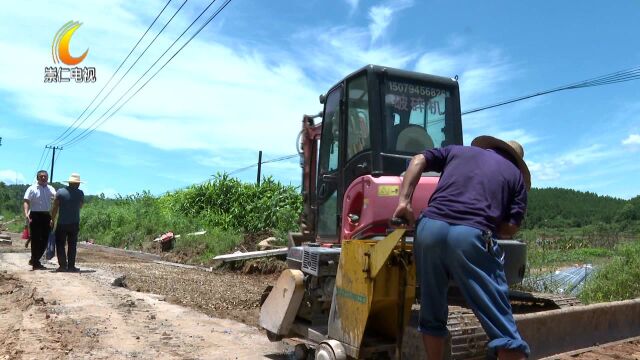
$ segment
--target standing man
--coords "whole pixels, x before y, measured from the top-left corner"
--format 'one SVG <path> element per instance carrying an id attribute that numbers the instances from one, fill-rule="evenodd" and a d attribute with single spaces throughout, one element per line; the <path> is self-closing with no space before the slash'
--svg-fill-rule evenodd
<path id="1" fill-rule="evenodd" d="M 493 235 L 510 238 L 517 232 L 525 213 L 527 204 L 527 192 L 530 188 L 530 173 L 523 159 L 524 151 L 521 145 L 514 141 L 505 142 L 490 136 L 481 136 L 474 139 L 470 147 L 454 145 L 428 150 L 421 154 L 414 156 L 406 172 L 401 186 L 398 206 L 393 217 L 405 218 L 411 225 L 415 222 L 410 200 L 422 173 L 426 171 L 441 172 L 441 178 L 425 209 L 418 220 L 414 250 L 421 294 L 421 305 L 419 327 L 429 360 L 442 359 L 447 333 L 447 320 L 448 314 L 447 291 L 450 278 L 455 282 L 482 325 L 490 340 L 488 347 L 491 353 L 497 353 L 499 359 L 525 359 L 531 351 L 517 330 L 508 298 L 508 288 L 503 266 L 503 254 Z"/>
<path id="2" fill-rule="evenodd" d="M 79 189 L 80 182 L 80 175 L 76 173 L 72 173 L 67 182 L 69 185 L 57 191 L 51 213 L 52 225 L 59 213 L 55 234 L 56 240 L 56 249 L 59 266 L 57 271 L 62 272 L 66 271 L 75 272 L 81 271 L 75 265 L 80 218 L 80 209 L 83 205 L 84 197 L 83 191 Z M 65 255 L 65 243 L 68 244 L 68 250 Z"/>
<path id="3" fill-rule="evenodd" d="M 31 258 L 29 262 L 33 270 L 39 270 L 46 269 L 39 261 L 45 251 L 49 234 L 51 231 L 51 219 L 50 214 L 51 204 L 56 190 L 48 183 L 48 173 L 44 170 L 37 171 L 37 183 L 27 188 L 24 196 L 23 209 L 26 220 L 29 224 L 31 248 Z"/>

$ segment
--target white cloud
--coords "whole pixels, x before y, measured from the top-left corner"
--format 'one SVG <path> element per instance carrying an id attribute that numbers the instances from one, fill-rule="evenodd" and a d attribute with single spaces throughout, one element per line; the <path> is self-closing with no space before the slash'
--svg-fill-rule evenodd
<path id="1" fill-rule="evenodd" d="M 627 138 L 622 141 L 622 144 L 627 146 L 640 145 L 640 134 L 630 134 Z"/>
<path id="2" fill-rule="evenodd" d="M 393 19 L 393 16 L 398 12 L 409 7 L 413 6 L 413 0 L 397 0 L 395 1 L 389 1 L 382 5 L 377 5 L 370 8 L 368 15 L 370 20 L 369 27 L 371 43 L 376 42 L 387 30 Z"/>
<path id="3" fill-rule="evenodd" d="M 325 91 L 338 80 L 367 64 L 374 64 L 406 69 L 415 56 L 413 50 L 396 45 L 382 45 L 370 46 L 370 38 L 371 34 L 367 28 L 337 26 L 336 27 L 307 29 L 294 35 L 291 40 L 295 42 L 297 64 L 304 69 L 305 73 L 313 74 L 315 82 L 323 87 L 318 91 Z"/>
<path id="4" fill-rule="evenodd" d="M 0 126 L 0 134 L 3 142 L 5 142 L 9 139 L 15 140 L 19 140 L 28 138 L 28 137 L 24 132 L 19 130 L 19 129 L 7 127 L 5 126 Z"/>
<path id="5" fill-rule="evenodd" d="M 608 149 L 601 144 L 594 144 L 586 147 L 571 149 L 563 153 L 548 153 L 542 158 L 539 157 L 535 160 L 527 160 L 527 164 L 532 174 L 533 178 L 544 182 L 547 181 L 558 180 L 567 176 L 570 176 L 577 171 L 584 165 L 603 163 L 606 159 L 614 159 L 619 155 L 617 151 Z"/>
<path id="6" fill-rule="evenodd" d="M 456 37 L 451 45 L 446 48 L 431 50 L 420 55 L 415 65 L 416 71 L 452 78 L 457 75 L 460 88 L 461 106 L 463 112 L 505 99 L 506 96 L 504 90 L 507 84 L 511 82 L 520 74 L 516 67 L 500 49 L 486 46 L 478 46 L 474 48 L 457 46 L 464 41 L 460 37 Z M 539 141 L 539 135 L 530 130 L 525 130 L 526 124 L 518 124 L 507 120 L 514 118 L 516 114 L 529 109 L 537 104 L 536 99 L 527 103 L 513 104 L 508 109 L 490 110 L 473 113 L 463 116 L 463 132 L 467 143 L 477 136 L 487 134 L 507 140 L 511 139 L 519 141 L 523 146 Z"/>
<path id="7" fill-rule="evenodd" d="M 0 181 L 5 183 L 6 184 L 22 184 L 26 183 L 25 178 L 23 174 L 15 171 L 13 170 L 7 169 L 5 170 L 0 170 Z"/>
<path id="8" fill-rule="evenodd" d="M 347 4 L 348 4 L 351 9 L 352 14 L 357 8 L 359 3 L 359 0 L 345 0 Z"/>
<path id="9" fill-rule="evenodd" d="M 279 154 L 293 153 L 302 113 L 316 113 L 321 107 L 316 97 L 337 80 L 368 62 L 406 69 L 415 58 L 414 50 L 397 45 L 371 45 L 370 39 L 378 37 L 396 12 L 413 5 L 412 1 L 402 0 L 372 7 L 370 13 L 376 26 L 372 28 L 336 27 L 297 34 L 291 38 L 303 57 L 268 48 L 257 49 L 245 47 L 240 43 L 227 45 L 198 37 L 117 114 L 101 126 L 99 130 L 127 139 L 170 150 L 180 149 L 203 150 L 218 158 L 227 149 L 254 151 L 261 150 Z M 61 25 L 52 20 L 62 16 L 52 16 L 65 7 L 56 5 L 37 6 L 32 13 L 26 14 L 15 5 L 4 20 L 8 26 L 42 18 L 42 29 L 51 30 L 34 32 L 32 41 L 16 41 L 10 36 L 0 36 L 0 53 L 22 53 L 22 58 L 0 57 L 0 67 L 25 69 L 0 78 L 0 88 L 10 92 L 17 108 L 29 116 L 51 124 L 70 125 L 103 85 L 146 27 L 122 0 L 108 7 L 119 15 L 108 21 L 96 15 L 95 6 L 79 7 L 84 25 L 73 39 L 81 51 L 90 43 L 90 51 L 86 62 L 98 69 L 98 84 L 43 84 L 43 67 L 51 64 L 48 45 L 52 34 Z M 442 51 L 425 54 L 418 63 L 417 70 L 431 69 L 437 74 L 461 73 L 462 95 L 472 98 L 497 84 L 508 72 L 508 65 L 498 51 L 450 54 Z M 174 38 L 168 35 L 161 37 L 113 94 L 83 127 L 87 127 L 101 116 Z M 167 32 L 175 33 L 183 19 L 179 15 Z M 151 14 L 159 3 L 145 5 Z"/>
<path id="10" fill-rule="evenodd" d="M 254 153 L 260 150 L 273 154 L 287 155 L 295 152 L 295 139 L 300 127 L 301 114 L 319 112 L 318 95 L 339 79 L 366 64 L 371 63 L 408 69 L 415 60 L 414 70 L 444 76 L 459 75 L 463 109 L 504 98 L 499 89 L 517 74 L 516 68 L 499 49 L 478 47 L 474 49 L 453 46 L 416 55 L 415 49 L 399 44 L 372 44 L 386 32 L 398 11 L 413 6 L 413 1 L 384 2 L 369 9 L 369 26 L 357 27 L 338 26 L 308 30 L 291 36 L 292 47 L 299 53 L 287 53 L 279 49 L 249 47 L 240 42 L 230 44 L 197 37 L 123 109 L 101 127 L 100 131 L 167 150 L 198 150 L 194 160 L 204 166 L 237 168 L 246 165 L 228 154 Z M 93 85 L 65 84 L 43 84 L 43 67 L 51 64 L 49 44 L 53 33 L 59 28 L 57 13 L 66 6 L 43 5 L 34 8 L 34 13 L 25 14 L 16 4 L 3 19 L 6 28 L 40 18 L 43 25 L 30 35 L 32 39 L 16 39 L 0 29 L 0 53 L 20 53 L 23 57 L 0 57 L 0 68 L 21 68 L 21 72 L 7 72 L 0 80 L 0 88 L 9 92 L 17 108 L 27 115 L 56 125 L 70 125 L 108 79 L 146 27 L 138 15 L 128 10 L 127 2 L 123 0 L 109 4 L 110 12 L 119 14 L 108 21 L 97 15 L 94 5 L 84 5 L 77 10 L 84 24 L 73 39 L 78 48 L 71 53 L 79 53 L 89 44 L 88 65 L 97 67 L 99 82 Z M 515 139 L 526 145 L 538 141 L 537 135 L 495 120 L 488 111 L 465 117 L 465 136 L 486 133 L 509 139 Z M 84 126 L 96 119 L 127 89 L 171 42 L 185 20 L 178 15 L 175 22 L 133 69 L 124 82 Z M 273 164 L 273 169 L 297 175 L 297 164 L 282 166 Z M 156 12 L 158 3 L 146 4 L 147 14 Z M 130 160 L 126 156 L 117 161 L 133 166 Z M 360 2 L 347 0 L 352 7 Z"/>
<path id="11" fill-rule="evenodd" d="M 239 48 L 233 49 L 216 42 L 204 41 L 198 37 L 181 53 L 129 103 L 98 130 L 165 149 L 198 149 L 218 152 L 226 148 L 260 149 L 280 153 L 292 153 L 302 114 L 316 112 L 320 107 L 317 100 L 319 92 L 299 67 L 286 59 L 273 59 L 270 54 Z M 22 54 L 20 58 L 12 56 L 0 57 L 0 67 L 7 69 L 21 69 L 21 71 L 8 71 L 0 80 L 0 89 L 8 91 L 17 108 L 26 115 L 48 123 L 67 126 L 71 124 L 107 80 L 119 62 L 124 57 L 146 27 L 127 7 L 124 1 L 110 6 L 109 14 L 118 13 L 106 24 L 93 5 L 74 9 L 82 15 L 84 24 L 72 41 L 81 47 L 91 44 L 86 62 L 88 66 L 96 66 L 98 84 L 43 84 L 44 66 L 51 65 L 49 40 L 61 24 L 51 20 L 65 17 L 52 15 L 67 7 L 58 4 L 34 7 L 33 12 L 17 11 L 22 5 L 17 4 L 7 12 L 13 16 L 3 16 L 4 28 L 41 18 L 43 22 L 34 35 L 35 41 L 28 41 L 0 33 L 0 53 Z M 82 127 L 86 128 L 104 113 L 144 71 L 174 38 L 164 33 L 115 91 Z M 133 57 L 120 72 L 126 70 Z M 111 85 L 121 77 L 118 73 Z M 138 49 L 133 58 L 142 50 Z"/>
<path id="12" fill-rule="evenodd" d="M 616 152 L 612 150 L 605 150 L 606 148 L 601 144 L 594 144 L 589 146 L 572 150 L 558 157 L 557 160 L 558 165 L 564 166 L 579 165 L 590 163 L 595 163 L 605 158 L 610 157 L 616 154 Z"/>
<path id="13" fill-rule="evenodd" d="M 514 140 L 519 142 L 525 149 L 525 155 L 526 153 L 526 145 L 532 144 L 540 140 L 538 137 L 522 129 L 515 129 L 513 130 L 505 130 L 497 132 L 492 135 L 498 138 L 506 141 L 510 140 Z"/>
<path id="14" fill-rule="evenodd" d="M 449 49 L 432 50 L 421 55 L 416 64 L 416 71 L 450 77 L 458 76 L 461 96 L 461 102 L 463 110 L 468 110 L 485 104 L 490 101 L 504 100 L 504 96 L 501 90 L 503 85 L 514 78 L 517 73 L 514 66 L 500 49 L 479 47 L 481 48 L 460 50 L 455 48 Z"/>
<path id="15" fill-rule="evenodd" d="M 561 176 L 555 164 L 549 163 L 540 163 L 532 161 L 527 161 L 527 165 L 531 173 L 534 180 L 549 181 L 558 179 Z"/>
<path id="16" fill-rule="evenodd" d="M 380 37 L 387 28 L 391 22 L 392 16 L 394 12 L 392 8 L 387 6 L 375 6 L 369 9 L 369 15 L 371 22 L 369 25 L 369 27 L 371 34 L 371 41 L 374 42 Z"/>

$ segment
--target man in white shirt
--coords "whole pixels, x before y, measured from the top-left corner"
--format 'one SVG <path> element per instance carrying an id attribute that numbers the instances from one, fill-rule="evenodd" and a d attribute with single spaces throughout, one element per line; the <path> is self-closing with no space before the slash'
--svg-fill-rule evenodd
<path id="1" fill-rule="evenodd" d="M 52 227 L 50 212 L 53 198 L 55 194 L 55 190 L 52 186 L 48 184 L 48 173 L 44 169 L 37 172 L 37 183 L 30 186 L 25 192 L 23 205 L 24 215 L 29 223 L 30 229 L 31 253 L 31 259 L 29 263 L 32 265 L 33 270 L 38 270 L 47 269 L 39 262 L 46 249 L 48 237 Z"/>

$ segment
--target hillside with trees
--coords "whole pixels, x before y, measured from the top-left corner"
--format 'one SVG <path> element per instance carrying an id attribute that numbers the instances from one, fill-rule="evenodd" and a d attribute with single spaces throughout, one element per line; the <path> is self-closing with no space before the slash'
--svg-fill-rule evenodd
<path id="1" fill-rule="evenodd" d="M 620 199 L 607 196 L 602 196 L 592 193 L 560 188 L 549 188 L 541 189 L 533 188 L 529 194 L 529 203 L 524 228 L 529 229 L 539 229 L 550 228 L 554 229 L 565 228 L 578 228 L 590 225 L 615 223 L 626 227 L 639 220 L 640 204 L 640 196 L 627 200 Z"/>

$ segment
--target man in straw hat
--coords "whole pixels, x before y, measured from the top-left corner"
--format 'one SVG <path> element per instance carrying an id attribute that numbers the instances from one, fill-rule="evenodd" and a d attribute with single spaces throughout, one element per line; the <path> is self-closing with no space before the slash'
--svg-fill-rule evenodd
<path id="1" fill-rule="evenodd" d="M 490 340 L 488 344 L 489 351 L 500 359 L 524 359 L 531 352 L 517 330 L 508 298 L 508 288 L 503 266 L 503 252 L 494 240 L 493 233 L 507 239 L 517 232 L 525 213 L 527 204 L 527 192 L 530 188 L 530 173 L 523 159 L 524 153 L 522 146 L 514 141 L 505 142 L 490 136 L 480 136 L 473 140 L 471 146 L 454 145 L 428 150 L 413 157 L 405 174 L 400 191 L 399 204 L 393 216 L 406 219 L 411 226 L 415 223 L 411 203 L 412 194 L 423 172 L 434 171 L 441 173 L 441 178 L 427 206 L 418 219 L 414 249 L 420 288 L 421 305 L 419 327 L 429 359 L 442 359 L 447 333 L 447 292 L 449 281 L 454 281 L 481 323 Z"/>
<path id="2" fill-rule="evenodd" d="M 80 209 L 83 205 L 84 197 L 84 192 L 78 188 L 81 182 L 79 173 L 72 173 L 67 182 L 68 186 L 58 190 L 56 193 L 53 206 L 51 213 L 52 220 L 52 227 L 59 212 L 59 216 L 55 232 L 56 242 L 56 250 L 59 266 L 57 271 L 62 271 L 79 272 L 75 265 L 80 218 Z M 68 250 L 65 255 L 65 243 L 68 244 Z"/>

